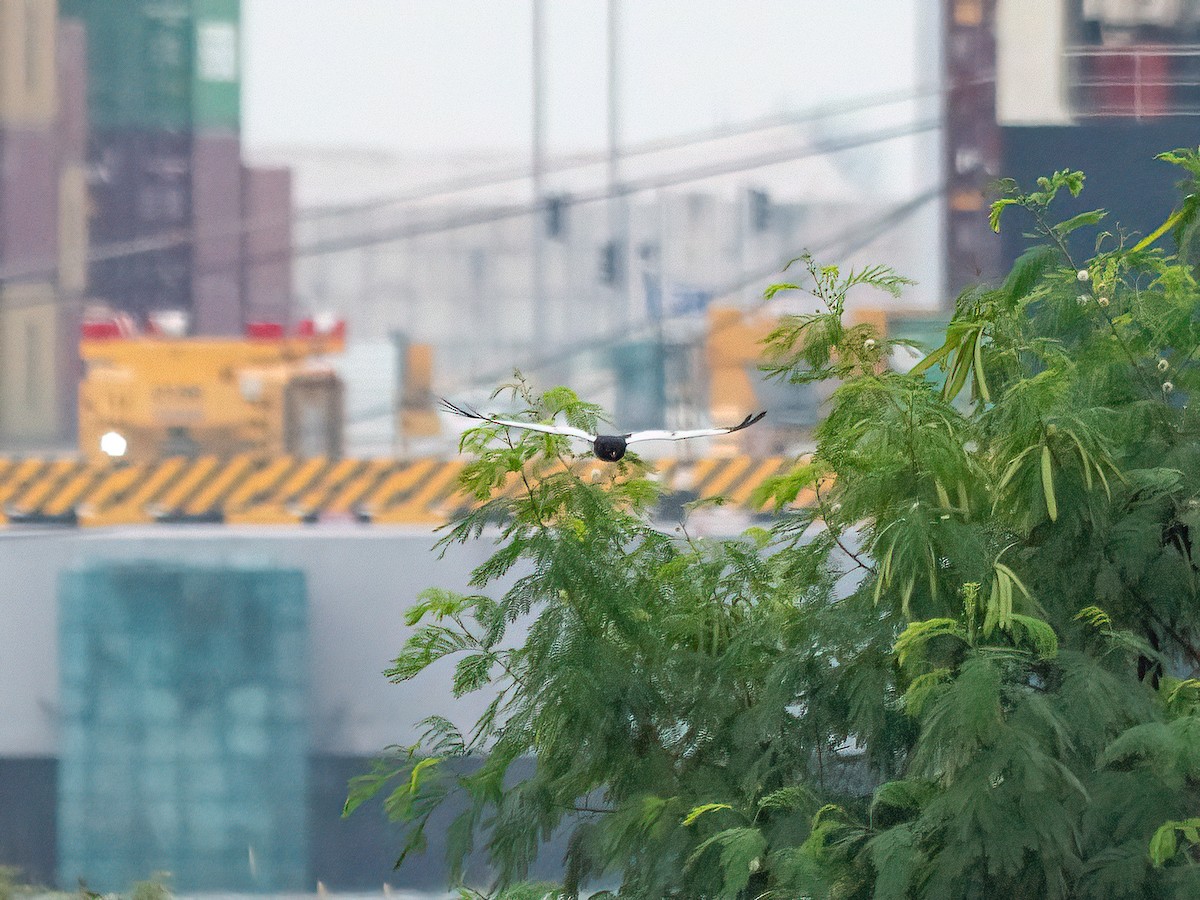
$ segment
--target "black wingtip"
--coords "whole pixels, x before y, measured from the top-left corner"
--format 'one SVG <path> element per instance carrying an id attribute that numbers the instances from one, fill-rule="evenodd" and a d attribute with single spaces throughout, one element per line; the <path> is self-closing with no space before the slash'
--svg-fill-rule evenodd
<path id="1" fill-rule="evenodd" d="M 485 419 L 482 415 L 468 407 L 464 408 L 456 405 L 444 398 L 439 398 L 442 409 L 447 412 L 467 418 L 478 419 Z"/>
<path id="2" fill-rule="evenodd" d="M 729 430 L 731 432 L 743 429 L 751 426 L 764 418 L 768 411 L 764 410 L 755 414 L 750 414 L 740 423 Z"/>

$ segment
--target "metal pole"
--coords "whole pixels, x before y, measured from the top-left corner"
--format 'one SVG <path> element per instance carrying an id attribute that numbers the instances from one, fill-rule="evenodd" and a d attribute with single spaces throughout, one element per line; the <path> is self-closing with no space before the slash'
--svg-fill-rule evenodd
<path id="1" fill-rule="evenodd" d="M 546 289 L 544 275 L 544 217 L 543 213 L 545 153 L 544 138 L 544 105 L 543 0 L 531 0 L 532 4 L 532 132 L 531 187 L 533 195 L 531 280 L 532 288 L 531 302 L 533 349 L 536 353 L 543 353 L 550 348 L 547 343 Z"/>
<path id="2" fill-rule="evenodd" d="M 625 328 L 630 320 L 629 299 L 629 211 L 627 198 L 620 194 L 620 83 L 619 58 L 620 0 L 608 0 L 607 71 L 608 178 L 610 239 L 616 249 L 618 268 L 614 289 L 614 330 Z"/>

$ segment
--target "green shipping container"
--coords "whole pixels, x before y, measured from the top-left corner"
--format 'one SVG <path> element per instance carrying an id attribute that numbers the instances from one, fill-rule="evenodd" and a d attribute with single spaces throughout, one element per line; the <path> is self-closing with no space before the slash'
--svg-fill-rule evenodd
<path id="1" fill-rule="evenodd" d="M 195 60 L 193 75 L 192 121 L 196 130 L 219 130 L 238 131 L 240 122 L 240 72 L 241 68 L 240 19 L 240 0 L 192 0 Z"/>
<path id="2" fill-rule="evenodd" d="M 82 20 L 87 30 L 89 85 L 89 112 L 92 127 L 101 128 L 238 131 L 240 120 L 240 0 L 60 0 L 61 15 Z"/>

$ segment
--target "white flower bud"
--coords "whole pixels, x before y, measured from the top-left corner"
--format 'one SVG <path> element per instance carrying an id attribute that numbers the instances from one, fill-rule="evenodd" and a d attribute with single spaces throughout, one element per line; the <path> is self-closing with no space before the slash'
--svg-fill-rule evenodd
<path id="1" fill-rule="evenodd" d="M 1089 295 L 1084 294 L 1077 297 L 1077 302 L 1079 306 L 1086 306 L 1091 299 Z"/>
<path id="2" fill-rule="evenodd" d="M 1100 296 L 1102 297 L 1097 298 L 1097 304 L 1103 308 L 1108 306 L 1110 302 L 1108 298 L 1104 296 Z"/>
<path id="3" fill-rule="evenodd" d="M 1165 358 L 1160 358 L 1157 363 L 1157 368 L 1159 372 L 1166 372 L 1169 367 L 1169 363 Z"/>
<path id="4" fill-rule="evenodd" d="M 869 351 L 874 349 L 876 345 L 876 341 L 872 338 L 869 338 L 864 341 L 863 348 Z"/>
<path id="5" fill-rule="evenodd" d="M 1165 381 L 1162 385 L 1162 389 L 1165 394 L 1170 394 L 1174 388 L 1173 384 L 1169 381 Z"/>
<path id="6" fill-rule="evenodd" d="M 1090 279 L 1090 275 L 1087 269 L 1080 269 L 1077 273 L 1077 277 L 1078 281 L 1082 282 L 1086 282 Z"/>

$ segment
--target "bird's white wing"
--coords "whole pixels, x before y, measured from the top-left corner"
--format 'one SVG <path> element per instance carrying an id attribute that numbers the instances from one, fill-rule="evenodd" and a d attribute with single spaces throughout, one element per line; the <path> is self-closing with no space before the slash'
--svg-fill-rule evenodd
<path id="1" fill-rule="evenodd" d="M 539 432 L 579 438 L 593 443 L 597 437 L 582 430 L 565 425 L 549 425 L 538 423 L 522 422 L 496 418 L 482 414 L 467 407 L 460 407 L 442 398 L 441 402 L 444 410 L 463 417 L 484 421 L 503 426 Z"/>
<path id="2" fill-rule="evenodd" d="M 750 415 L 736 426 L 679 431 L 651 430 L 637 432 L 625 435 L 626 444 L 643 441 L 658 440 L 678 440 L 728 434 L 746 428 L 762 419 L 765 415 L 766 411 Z"/>

